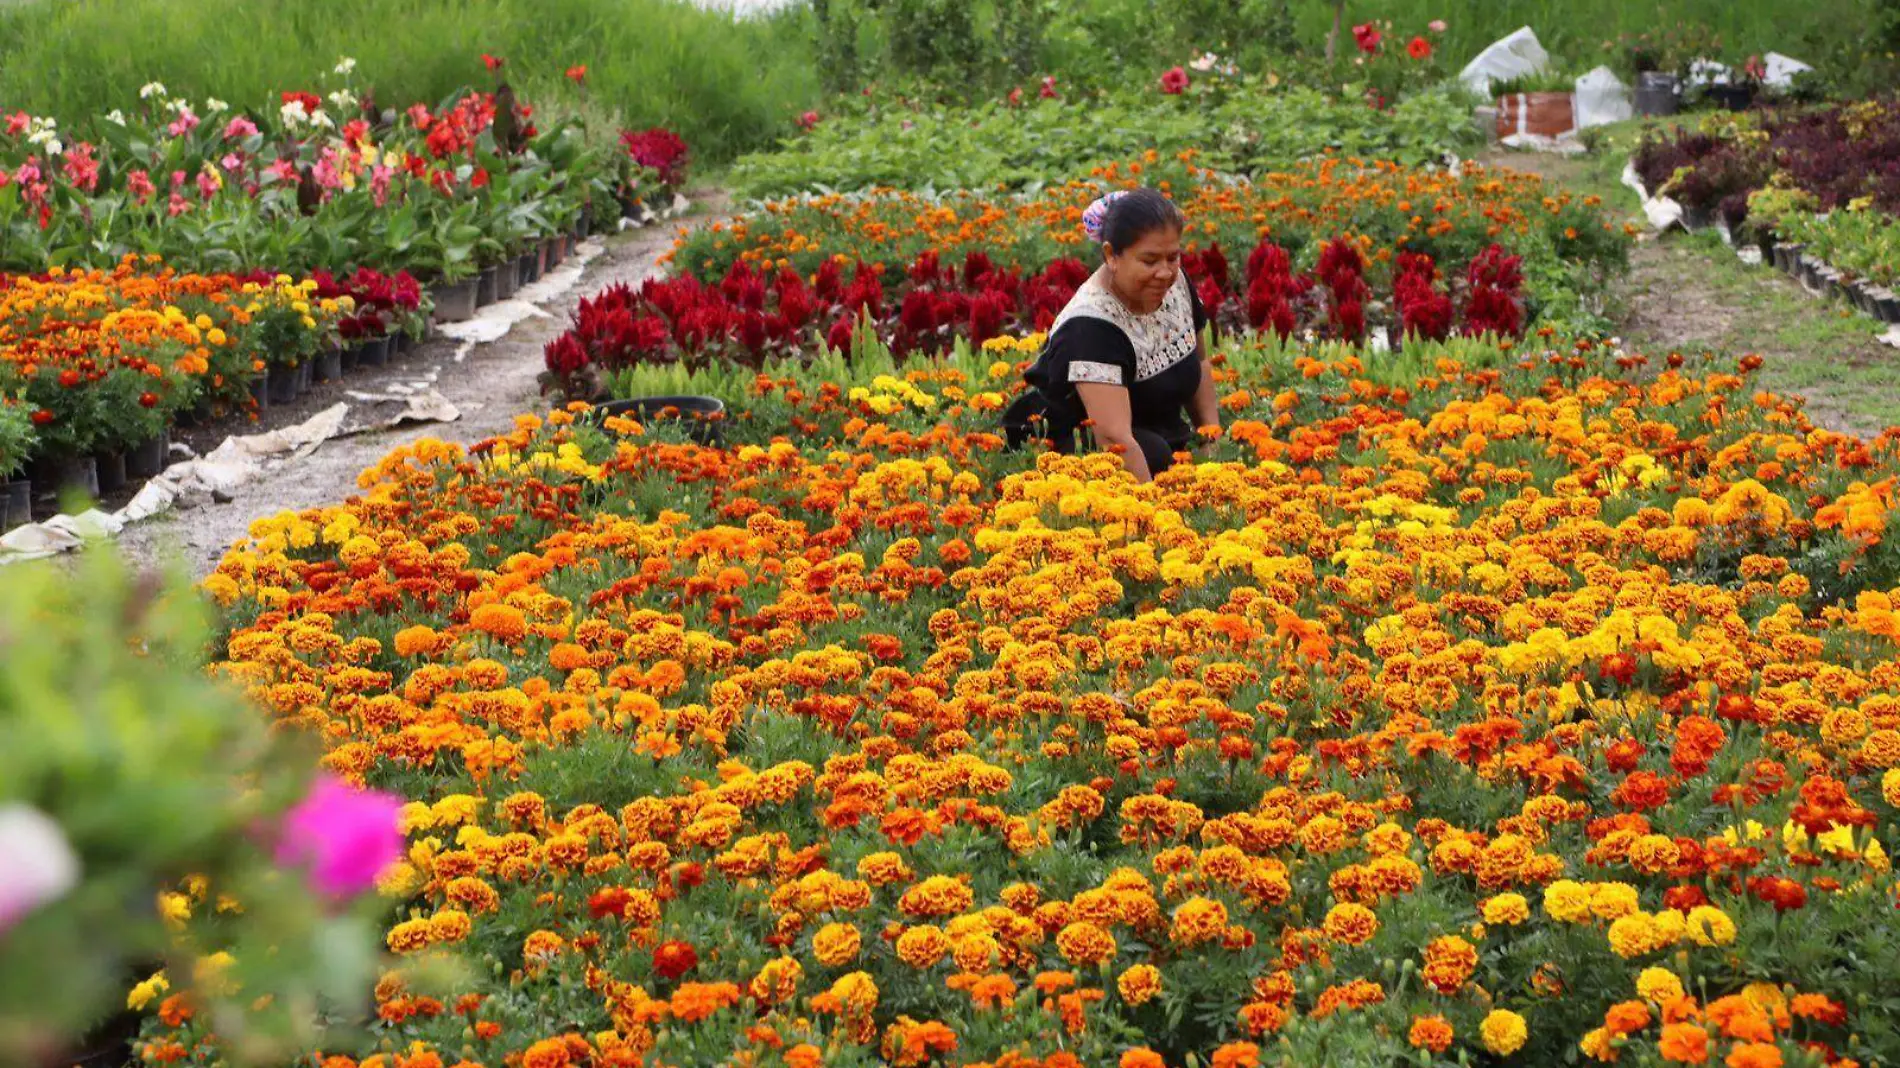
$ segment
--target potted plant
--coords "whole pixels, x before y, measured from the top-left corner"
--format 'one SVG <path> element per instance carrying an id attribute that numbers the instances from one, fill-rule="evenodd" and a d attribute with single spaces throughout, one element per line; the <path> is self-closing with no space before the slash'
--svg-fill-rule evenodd
<path id="1" fill-rule="evenodd" d="M 16 478 L 25 468 L 27 458 L 33 448 L 35 435 L 28 408 L 18 398 L 0 397 L 0 532 L 27 523 L 31 517 L 31 485 L 29 481 Z"/>

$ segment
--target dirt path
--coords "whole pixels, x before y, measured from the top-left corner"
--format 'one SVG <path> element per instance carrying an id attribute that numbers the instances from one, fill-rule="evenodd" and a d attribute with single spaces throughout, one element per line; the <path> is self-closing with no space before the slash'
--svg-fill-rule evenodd
<path id="1" fill-rule="evenodd" d="M 461 343 L 440 337 L 380 371 L 350 376 L 338 387 L 319 387 L 293 407 L 274 412 L 262 427 L 234 428 L 236 433 L 252 433 L 294 423 L 341 400 L 352 403 L 344 427 L 366 425 L 400 410 L 402 406 L 355 401 L 345 391 L 378 395 L 396 386 L 426 383 L 461 411 L 455 421 L 406 425 L 386 430 L 372 430 L 324 442 L 306 457 L 266 465 L 263 476 L 238 488 L 230 500 L 169 513 L 128 527 L 116 540 L 121 553 L 143 567 L 176 560 L 196 577 L 207 575 L 231 544 L 246 536 L 254 519 L 343 501 L 358 493 L 357 476 L 396 446 L 427 438 L 469 445 L 510 429 L 516 414 L 548 408 L 537 387 L 544 346 L 566 328 L 577 301 L 617 282 L 637 283 L 660 272 L 659 259 L 674 242 L 674 225 L 660 224 L 607 238 L 605 251 L 588 263 L 579 283 L 542 309 L 547 314 L 520 321 L 500 340 L 474 345 L 459 363 L 453 358 Z M 725 198 L 715 190 L 694 195 L 701 219 L 724 214 Z"/>
<path id="2" fill-rule="evenodd" d="M 1778 270 L 1745 264 L 1712 234 L 1643 233 L 1633 251 L 1630 271 L 1611 294 L 1610 311 L 1626 347 L 1654 356 L 1673 351 L 1711 350 L 1764 356 L 1761 385 L 1775 392 L 1803 396 L 1810 416 L 1823 427 L 1868 436 L 1900 421 L 1900 353 L 1875 340 L 1882 327 L 1837 302 L 1816 298 Z M 1612 209 L 1642 223 L 1635 193 L 1616 183 L 1600 160 L 1493 149 L 1483 161 L 1541 174 L 1574 190 L 1599 195 Z"/>

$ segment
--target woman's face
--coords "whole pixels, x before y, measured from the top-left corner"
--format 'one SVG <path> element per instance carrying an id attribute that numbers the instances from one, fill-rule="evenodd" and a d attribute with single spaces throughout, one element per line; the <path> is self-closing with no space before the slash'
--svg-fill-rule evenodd
<path id="1" fill-rule="evenodd" d="M 1114 277 L 1115 286 L 1123 300 L 1140 312 L 1150 311 L 1159 306 L 1179 274 L 1182 253 L 1180 229 L 1163 227 L 1148 232 L 1119 252 L 1105 245 L 1105 256 Z"/>

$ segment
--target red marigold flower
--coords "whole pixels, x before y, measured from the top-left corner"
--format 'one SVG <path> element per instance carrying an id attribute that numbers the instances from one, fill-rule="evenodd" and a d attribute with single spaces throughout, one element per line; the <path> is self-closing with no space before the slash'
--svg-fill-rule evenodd
<path id="1" fill-rule="evenodd" d="M 1160 79 L 1160 89 L 1162 93 L 1169 95 L 1178 95 L 1187 89 L 1190 83 L 1190 78 L 1184 69 L 1177 65 L 1163 74 Z"/>
<path id="2" fill-rule="evenodd" d="M 1407 52 L 1412 59 L 1421 61 L 1430 58 L 1433 52 L 1433 48 L 1430 42 L 1422 36 L 1416 36 L 1407 44 Z"/>
<path id="3" fill-rule="evenodd" d="M 140 405 L 145 408 L 150 409 L 155 408 L 159 402 L 159 396 L 151 391 L 142 392 L 138 400 Z"/>
<path id="4" fill-rule="evenodd" d="M 675 980 L 696 966 L 698 958 L 695 949 L 688 943 L 676 939 L 662 943 L 654 949 L 652 960 L 654 971 L 661 976 L 669 980 Z"/>

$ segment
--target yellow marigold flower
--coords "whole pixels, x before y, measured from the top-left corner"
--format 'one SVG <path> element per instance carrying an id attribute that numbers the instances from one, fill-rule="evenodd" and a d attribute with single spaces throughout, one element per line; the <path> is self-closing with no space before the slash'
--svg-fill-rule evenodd
<path id="1" fill-rule="evenodd" d="M 1333 905 L 1324 919 L 1322 927 L 1328 937 L 1343 944 L 1352 945 L 1361 945 L 1371 940 L 1379 930 L 1379 922 L 1375 913 L 1365 906 L 1350 902 Z"/>
<path id="2" fill-rule="evenodd" d="M 1138 963 L 1123 971 L 1117 981 L 1117 989 L 1123 1000 L 1133 1007 L 1144 1004 L 1160 994 L 1162 986 L 1160 971 L 1151 965 Z"/>
<path id="3" fill-rule="evenodd" d="M 127 996 L 126 1005 L 129 1010 L 142 1011 L 155 999 L 170 990 L 170 985 L 163 970 L 153 974 L 143 981 L 132 987 Z"/>
<path id="4" fill-rule="evenodd" d="M 820 961 L 830 967 L 839 967 L 855 959 L 859 953 L 861 940 L 858 930 L 851 924 L 834 922 L 827 924 L 816 933 L 813 940 L 813 951 Z"/>
<path id="5" fill-rule="evenodd" d="M 1502 1056 L 1507 1056 L 1522 1048 L 1528 1037 L 1528 1030 L 1525 1019 L 1519 1014 L 1505 1009 L 1492 1009 L 1480 1024 L 1480 1036 L 1487 1050 Z"/>
<path id="6" fill-rule="evenodd" d="M 1737 936 L 1737 928 L 1732 919 L 1722 910 L 1714 906 L 1704 905 L 1691 909 L 1686 918 L 1686 935 L 1700 946 L 1729 945 Z"/>
<path id="7" fill-rule="evenodd" d="M 1512 892 L 1497 895 L 1487 900 L 1482 907 L 1483 920 L 1486 924 L 1505 926 L 1521 924 L 1529 918 L 1530 912 L 1527 900 L 1520 894 Z"/>
<path id="8" fill-rule="evenodd" d="M 950 940 L 938 926 L 925 924 L 909 928 L 898 937 L 895 948 L 899 958 L 912 967 L 920 969 L 931 967 L 944 957 L 950 950 Z"/>
<path id="9" fill-rule="evenodd" d="M 1637 977 L 1636 986 L 1638 993 L 1647 1000 L 1655 1004 L 1665 1006 L 1671 1003 L 1684 994 L 1684 988 L 1680 978 L 1666 968 L 1658 967 L 1650 967 L 1644 969 Z"/>
<path id="10" fill-rule="evenodd" d="M 1174 914 L 1170 937 L 1177 945 L 1192 946 L 1219 939 L 1225 934 L 1229 921 L 1226 907 L 1218 901 L 1196 895 L 1184 903 Z"/>
<path id="11" fill-rule="evenodd" d="M 1104 964 L 1114 956 L 1117 947 L 1114 937 L 1100 927 L 1087 921 L 1075 921 L 1063 927 L 1056 938 L 1058 950 L 1066 961 L 1075 966 L 1098 966 Z"/>
<path id="12" fill-rule="evenodd" d="M 1651 916 L 1641 911 L 1617 918 L 1610 926 L 1607 935 L 1612 948 L 1618 955 L 1627 959 L 1641 956 L 1654 951 L 1666 944 L 1666 939 Z"/>

